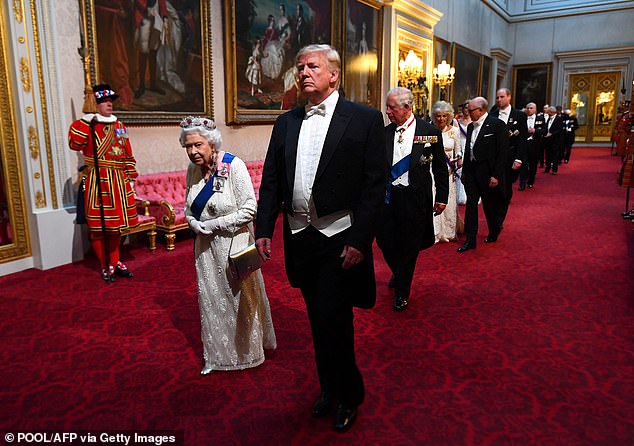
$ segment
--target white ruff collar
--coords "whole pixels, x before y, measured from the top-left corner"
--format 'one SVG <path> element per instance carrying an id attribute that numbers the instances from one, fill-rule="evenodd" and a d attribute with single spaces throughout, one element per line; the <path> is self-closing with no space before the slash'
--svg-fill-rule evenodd
<path id="1" fill-rule="evenodd" d="M 96 117 L 96 121 L 100 123 L 113 123 L 117 121 L 117 117 L 113 114 L 108 117 L 103 116 L 97 113 L 88 113 L 83 116 L 82 119 L 86 121 L 90 122 Z"/>

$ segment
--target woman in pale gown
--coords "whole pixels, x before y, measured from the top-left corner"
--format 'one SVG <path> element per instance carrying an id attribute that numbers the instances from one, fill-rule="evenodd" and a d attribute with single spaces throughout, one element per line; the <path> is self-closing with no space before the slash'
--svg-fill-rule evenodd
<path id="1" fill-rule="evenodd" d="M 456 181 L 455 170 L 462 161 L 462 149 L 460 143 L 459 130 L 452 125 L 453 115 L 453 107 L 448 103 L 444 101 L 439 101 L 434 104 L 431 113 L 433 124 L 442 131 L 443 142 L 450 179 L 449 184 L 449 196 L 446 208 L 443 213 L 434 217 L 434 227 L 436 238 L 436 242 L 448 242 L 456 240 L 456 228 L 459 217 L 456 198 Z"/>
<path id="2" fill-rule="evenodd" d="M 460 138 L 461 148 L 461 152 L 464 153 L 467 135 L 467 126 L 471 123 L 471 119 L 467 109 L 468 109 L 468 101 L 460 106 L 460 112 L 458 118 L 454 120 L 453 126 L 458 129 Z M 462 172 L 461 168 L 457 170 L 456 183 L 456 191 L 457 203 L 462 205 L 466 204 L 466 194 L 464 186 L 459 178 Z"/>
<path id="3" fill-rule="evenodd" d="M 256 201 L 254 191 L 247 168 L 242 160 L 230 154 L 219 151 L 222 137 L 213 120 L 201 117 L 186 117 L 181 123 L 180 143 L 184 147 L 191 162 L 187 170 L 185 214 L 190 227 L 195 234 L 194 251 L 200 311 L 204 364 L 201 374 L 207 374 L 213 370 L 239 370 L 260 365 L 265 360 L 264 349 L 276 349 L 276 340 L 269 305 L 260 269 L 241 281 L 232 276 L 227 264 L 230 247 L 233 252 L 247 246 L 256 210 Z"/>

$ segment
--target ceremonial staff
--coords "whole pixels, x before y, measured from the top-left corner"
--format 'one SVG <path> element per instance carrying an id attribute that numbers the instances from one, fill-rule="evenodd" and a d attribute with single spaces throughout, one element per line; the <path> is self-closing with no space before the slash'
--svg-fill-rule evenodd
<path id="1" fill-rule="evenodd" d="M 95 173 L 94 178 L 97 184 L 98 203 L 99 207 L 101 224 L 101 229 L 103 240 L 103 250 L 105 266 L 106 268 L 107 282 L 110 283 L 115 279 L 110 273 L 109 266 L 109 251 L 106 236 L 105 215 L 102 197 L 101 178 L 100 173 L 97 140 L 94 127 L 98 120 L 97 116 L 95 115 L 90 122 L 90 126 L 93 150 L 94 170 Z"/>

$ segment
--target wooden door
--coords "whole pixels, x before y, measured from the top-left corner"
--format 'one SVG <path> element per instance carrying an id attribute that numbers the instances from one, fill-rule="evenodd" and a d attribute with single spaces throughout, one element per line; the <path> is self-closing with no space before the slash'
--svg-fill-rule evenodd
<path id="1" fill-rule="evenodd" d="M 579 123 L 579 129 L 576 133 L 576 141 L 589 143 L 602 142 L 609 142 L 611 131 L 613 127 L 617 108 L 617 104 L 619 79 L 620 75 L 618 72 L 609 72 L 605 73 L 598 73 L 576 74 L 570 76 L 570 92 L 569 101 L 571 112 L 575 114 Z"/>

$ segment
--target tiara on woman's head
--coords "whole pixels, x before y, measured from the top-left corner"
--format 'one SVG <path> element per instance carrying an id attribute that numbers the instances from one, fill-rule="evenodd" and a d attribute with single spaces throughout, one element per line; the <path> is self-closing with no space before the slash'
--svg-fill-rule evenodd
<path id="1" fill-rule="evenodd" d="M 180 127 L 184 129 L 192 128 L 197 127 L 203 127 L 208 130 L 212 131 L 216 129 L 216 126 L 213 120 L 203 117 L 188 116 L 182 119 L 180 123 Z"/>

